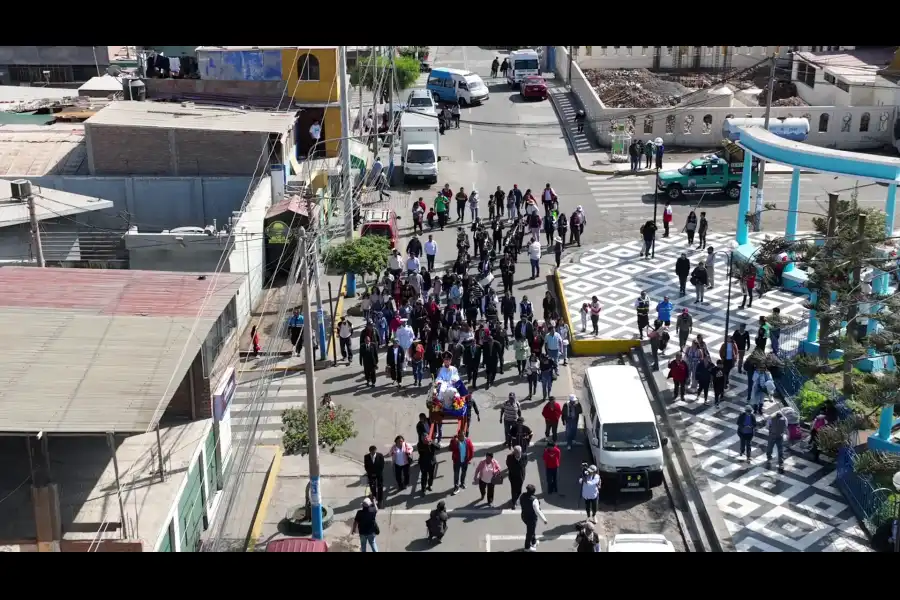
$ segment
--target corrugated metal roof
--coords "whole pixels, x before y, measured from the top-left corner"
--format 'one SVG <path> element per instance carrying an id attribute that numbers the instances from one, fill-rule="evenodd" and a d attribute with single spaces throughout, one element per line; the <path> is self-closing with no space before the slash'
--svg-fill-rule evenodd
<path id="1" fill-rule="evenodd" d="M 56 124 L 43 126 L 33 125 L 0 125 L 0 176 L 84 175 L 89 175 L 83 124 Z"/>
<path id="2" fill-rule="evenodd" d="M 124 127 L 139 127 L 272 133 L 283 133 L 290 129 L 295 119 L 293 114 L 285 112 L 274 113 L 259 111 L 255 112 L 226 107 L 216 107 L 133 101 L 118 101 L 110 104 L 84 123 L 88 125 L 108 125 Z"/>
<path id="3" fill-rule="evenodd" d="M 109 431 L 142 432 L 153 428 L 189 368 L 213 324 L 241 286 L 243 274 L 208 275 L 202 280 L 196 275 L 163 272 L 9 267 L 0 269 L 0 328 L 12 343 L 0 347 L 0 432 L 47 432 L 92 433 Z M 208 290 L 212 292 L 197 322 L 196 317 Z"/>
<path id="4" fill-rule="evenodd" d="M 35 206 L 36 216 L 39 221 L 60 217 L 70 216 L 87 212 L 113 208 L 115 204 L 111 201 L 42 187 L 32 184 L 32 192 L 35 197 Z M 11 180 L 0 179 L 0 228 L 30 222 L 27 203 L 11 200 Z"/>

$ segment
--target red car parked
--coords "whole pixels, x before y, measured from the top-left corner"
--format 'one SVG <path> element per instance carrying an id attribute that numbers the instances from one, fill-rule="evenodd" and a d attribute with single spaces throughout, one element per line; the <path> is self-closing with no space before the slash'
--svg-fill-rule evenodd
<path id="1" fill-rule="evenodd" d="M 540 100 L 544 100 L 547 99 L 548 92 L 546 83 L 543 77 L 539 76 L 527 76 L 521 83 L 520 92 L 523 99 L 536 98 Z"/>

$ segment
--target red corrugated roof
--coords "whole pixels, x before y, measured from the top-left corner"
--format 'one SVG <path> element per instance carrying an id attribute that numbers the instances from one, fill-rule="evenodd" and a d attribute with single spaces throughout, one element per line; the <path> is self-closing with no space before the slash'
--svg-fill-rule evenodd
<path id="1" fill-rule="evenodd" d="M 300 196 L 293 196 L 274 205 L 269 209 L 266 215 L 266 219 L 277 216 L 287 212 L 292 212 L 304 216 L 308 216 L 306 199 Z M 315 201 L 311 200 L 312 204 Z"/>
<path id="2" fill-rule="evenodd" d="M 309 538 L 285 538 L 267 543 L 266 552 L 328 552 L 328 547 L 326 541 L 316 540 Z"/>
<path id="3" fill-rule="evenodd" d="M 208 293 L 212 295 L 200 316 L 217 319 L 239 287 L 244 274 L 205 274 L 205 279 L 200 279 L 201 274 L 147 271 L 17 267 L 0 268 L 0 307 L 15 308 L 57 309 L 64 311 L 83 311 L 106 316 L 196 317 Z"/>

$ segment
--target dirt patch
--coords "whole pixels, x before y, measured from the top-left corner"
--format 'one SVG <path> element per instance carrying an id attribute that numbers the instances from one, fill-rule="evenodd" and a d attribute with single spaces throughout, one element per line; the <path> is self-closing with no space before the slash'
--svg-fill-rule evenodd
<path id="1" fill-rule="evenodd" d="M 650 108 L 676 105 L 679 97 L 692 90 L 677 82 L 664 79 L 645 69 L 587 69 L 584 74 L 603 102 L 608 108 Z"/>

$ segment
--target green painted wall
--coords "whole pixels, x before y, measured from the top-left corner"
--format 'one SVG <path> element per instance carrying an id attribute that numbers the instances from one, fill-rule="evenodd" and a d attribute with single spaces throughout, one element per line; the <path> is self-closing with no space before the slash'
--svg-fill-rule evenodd
<path id="1" fill-rule="evenodd" d="M 215 429 L 211 428 L 205 444 L 206 464 L 206 477 L 208 493 L 208 501 L 211 501 L 218 489 L 218 462 L 216 448 L 217 442 L 215 434 Z"/>
<path id="2" fill-rule="evenodd" d="M 157 551 L 160 552 L 175 552 L 175 545 L 173 537 L 171 528 L 170 527 L 160 546 Z"/>
<path id="3" fill-rule="evenodd" d="M 200 537 L 203 530 L 203 521 L 205 509 L 203 505 L 203 485 L 202 472 L 198 461 L 190 470 L 187 482 L 178 506 L 178 515 L 181 539 L 181 552 L 195 552 L 199 550 Z"/>

